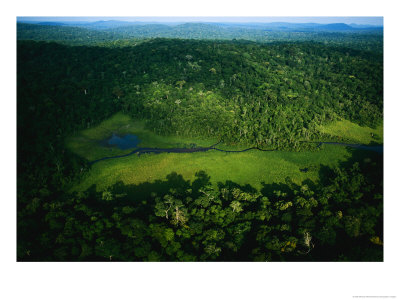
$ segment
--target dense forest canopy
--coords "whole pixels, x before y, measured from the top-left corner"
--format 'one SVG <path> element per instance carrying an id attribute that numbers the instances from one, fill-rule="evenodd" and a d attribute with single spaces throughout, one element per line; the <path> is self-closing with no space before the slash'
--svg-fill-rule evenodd
<path id="1" fill-rule="evenodd" d="M 212 137 L 231 145 L 245 145 L 271 149 L 294 151 L 317 150 L 311 142 L 323 140 L 342 141 L 339 137 L 323 134 L 317 127 L 341 119 L 373 128 L 383 123 L 383 74 L 382 33 L 378 30 L 337 30 L 271 31 L 265 35 L 265 29 L 202 24 L 185 24 L 167 28 L 163 25 L 111 26 L 96 29 L 55 25 L 18 24 L 17 60 L 18 214 L 18 260 L 144 260 L 190 261 L 231 260 L 382 260 L 382 156 L 355 151 L 351 160 L 334 170 L 321 170 L 321 182 L 295 185 L 289 177 L 285 184 L 267 185 L 261 191 L 229 182 L 213 187 L 206 173 L 199 170 L 198 178 L 190 183 L 177 174 L 172 174 L 164 181 L 134 186 L 118 183 L 102 192 L 91 189 L 83 193 L 72 193 L 69 188 L 90 169 L 88 162 L 65 147 L 65 138 L 83 129 L 92 127 L 119 111 L 144 121 L 147 128 L 158 134 L 188 137 Z"/>
<path id="2" fill-rule="evenodd" d="M 53 93 L 52 100 L 64 115 L 67 109 L 76 112 L 83 109 L 80 99 L 91 99 L 83 105 L 92 105 L 93 112 L 84 114 L 81 124 L 91 124 L 106 114 L 121 110 L 147 119 L 150 126 L 159 133 L 174 133 L 192 135 L 214 135 L 226 141 L 272 146 L 286 144 L 297 147 L 300 140 L 308 140 L 317 134 L 314 125 L 341 117 L 363 125 L 376 126 L 382 118 L 382 58 L 372 53 L 337 47 L 326 47 L 317 43 L 281 43 L 266 45 L 248 43 L 155 39 L 134 47 L 112 49 L 101 47 L 70 47 L 53 44 L 20 42 L 18 54 L 23 65 L 23 57 L 32 56 L 31 69 L 42 75 L 37 79 L 37 73 L 25 72 L 19 78 L 21 85 L 32 80 L 43 80 L 35 87 L 41 89 L 46 82 L 52 89 L 34 92 L 35 97 L 39 97 L 39 93 Z M 76 121 L 68 120 L 66 126 L 76 126 Z M 64 98 L 71 94 L 67 104 Z M 74 116 L 66 114 L 63 118 L 70 118 Z M 94 105 L 100 101 L 101 107 Z"/>

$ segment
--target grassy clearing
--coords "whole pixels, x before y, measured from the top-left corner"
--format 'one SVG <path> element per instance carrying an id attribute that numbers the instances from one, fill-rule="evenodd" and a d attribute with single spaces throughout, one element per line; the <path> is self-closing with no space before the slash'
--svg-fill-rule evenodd
<path id="1" fill-rule="evenodd" d="M 333 138 L 338 136 L 350 142 L 365 144 L 375 143 L 382 144 L 383 142 L 383 123 L 375 129 L 368 127 L 363 127 L 356 124 L 347 120 L 340 120 L 323 126 L 319 126 L 318 130 L 323 133 L 331 135 Z"/>
<path id="2" fill-rule="evenodd" d="M 101 161 L 93 165 L 82 180 L 72 190 L 85 190 L 95 184 L 98 190 L 103 190 L 119 181 L 129 184 L 137 184 L 159 180 L 164 180 L 168 174 L 175 172 L 182 175 L 185 180 L 194 180 L 196 172 L 203 170 L 209 175 L 214 185 L 220 182 L 232 181 L 242 185 L 249 184 L 258 189 L 263 188 L 263 183 L 267 184 L 284 182 L 286 177 L 289 177 L 298 184 L 307 179 L 317 182 L 321 165 L 333 167 L 346 160 L 351 156 L 350 151 L 344 147 L 332 145 L 324 145 L 320 151 L 314 152 L 293 152 L 285 151 L 261 152 L 256 150 L 240 153 L 225 153 L 212 150 L 207 152 L 146 154 L 139 157 L 135 155 L 126 157 Z M 218 141 L 211 139 L 184 138 L 172 136 L 159 136 L 145 129 L 144 122 L 133 120 L 128 116 L 118 113 L 98 126 L 83 131 L 67 140 L 67 146 L 73 151 L 90 161 L 107 156 L 113 156 L 131 152 L 131 150 L 120 150 L 115 147 L 105 147 L 101 145 L 100 141 L 110 137 L 112 133 L 121 134 L 131 133 L 137 135 L 141 141 L 138 147 L 156 147 L 160 148 L 187 147 L 191 144 L 204 147 L 209 146 Z M 325 127 L 326 132 L 339 132 L 337 128 L 352 128 L 352 132 L 358 132 L 357 138 L 359 142 L 366 140 L 366 134 L 353 124 L 342 121 L 341 123 Z M 222 149 L 242 149 L 246 146 L 229 146 L 221 144 L 217 146 Z M 309 172 L 300 172 L 305 168 L 309 168 Z"/>
<path id="3" fill-rule="evenodd" d="M 223 153 L 212 150 L 204 153 L 190 153 L 178 154 L 174 153 L 150 154 L 107 160 L 96 163 L 79 185 L 75 186 L 74 190 L 84 190 L 95 184 L 98 190 L 105 189 L 120 180 L 126 184 L 136 184 L 158 180 L 163 180 L 168 174 L 175 172 L 182 175 L 185 180 L 194 180 L 196 172 L 203 170 L 211 177 L 211 181 L 215 184 L 229 180 L 241 184 L 249 184 L 258 189 L 262 188 L 264 184 L 284 182 L 287 175 L 297 183 L 309 179 L 315 182 L 319 177 L 319 166 L 324 165 L 333 167 L 351 156 L 344 146 L 325 145 L 323 150 L 316 152 L 286 152 L 282 151 L 270 152 L 251 151 L 242 153 Z M 315 170 L 304 173 L 299 170 L 311 166 L 318 166 Z"/>

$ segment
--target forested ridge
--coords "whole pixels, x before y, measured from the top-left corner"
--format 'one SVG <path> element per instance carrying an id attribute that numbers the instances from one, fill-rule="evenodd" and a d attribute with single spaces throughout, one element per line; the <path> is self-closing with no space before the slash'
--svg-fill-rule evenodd
<path id="1" fill-rule="evenodd" d="M 211 40 L 246 40 L 260 43 L 283 42 L 298 42 L 313 41 L 322 43 L 326 45 L 338 45 L 361 50 L 365 50 L 383 53 L 383 27 L 367 27 L 363 28 L 353 27 L 343 24 L 293 24 L 289 23 L 251 24 L 215 24 L 199 23 L 171 24 L 139 24 L 125 22 L 110 21 L 106 22 L 97 22 L 85 24 L 59 24 L 50 22 L 37 24 L 17 23 L 17 40 L 53 41 L 71 45 L 100 45 L 108 47 L 116 47 L 134 45 L 144 40 L 155 38 L 169 38 Z"/>
<path id="2" fill-rule="evenodd" d="M 171 174 L 166 180 L 135 186 L 119 183 L 102 192 L 91 189 L 82 193 L 69 193 L 69 189 L 90 167 L 87 161 L 70 152 L 65 146 L 64 138 L 78 131 L 98 124 L 120 110 L 136 119 L 145 120 L 147 128 L 161 135 L 212 137 L 231 145 L 244 145 L 289 151 L 319 150 L 305 142 L 342 139 L 320 133 L 316 126 L 344 118 L 358 124 L 375 127 L 383 121 L 383 58 L 381 53 L 316 42 L 279 42 L 264 44 L 248 41 L 213 41 L 157 38 L 139 42 L 135 45 L 114 47 L 105 35 L 105 46 L 75 46 L 44 42 L 17 41 L 17 148 L 18 260 L 148 260 L 187 261 L 234 260 L 382 260 L 382 156 L 376 155 L 367 158 L 355 151 L 352 160 L 335 170 L 325 170 L 321 176 L 326 179 L 317 184 L 311 182 L 296 186 L 288 177 L 286 184 L 268 185 L 261 191 L 227 182 L 217 188 L 210 185 L 208 175 L 200 171 L 195 182 L 187 182 L 178 174 Z"/>

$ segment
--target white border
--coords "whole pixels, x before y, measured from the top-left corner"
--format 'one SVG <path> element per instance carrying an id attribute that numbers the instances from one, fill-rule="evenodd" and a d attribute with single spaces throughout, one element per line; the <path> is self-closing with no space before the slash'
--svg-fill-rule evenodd
<path id="1" fill-rule="evenodd" d="M 134 299 L 225 299 L 350 299 L 356 295 L 399 296 L 398 281 L 399 244 L 398 240 L 398 206 L 397 177 L 398 159 L 395 151 L 399 149 L 398 136 L 398 76 L 399 69 L 398 58 L 398 10 L 393 2 L 361 1 L 231 1 L 204 0 L 200 1 L 93 1 L 71 0 L 63 2 L 57 1 L 23 1 L 19 0 L 2 9 L 1 27 L 1 79 L 2 87 L 1 108 L 4 139 L 1 156 L 2 171 L 1 176 L 2 188 L 7 190 L 2 196 L 0 248 L 2 299 Z M 162 263 L 16 263 L 15 234 L 15 177 L 15 131 L 16 116 L 15 103 L 15 26 L 16 16 L 36 16 L 42 16 L 244 16 L 384 16 L 385 44 L 385 207 L 385 263 Z"/>

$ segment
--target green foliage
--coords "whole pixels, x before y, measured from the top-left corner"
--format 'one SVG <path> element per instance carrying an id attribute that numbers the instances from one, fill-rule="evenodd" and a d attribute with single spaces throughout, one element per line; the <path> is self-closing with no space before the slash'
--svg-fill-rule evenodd
<path id="1" fill-rule="evenodd" d="M 375 127 L 382 124 L 383 91 L 383 67 L 379 36 L 317 34 L 321 41 L 329 37 L 334 42 L 326 44 L 309 42 L 263 44 L 255 42 L 154 39 L 137 43 L 110 38 L 108 33 L 60 27 L 56 28 L 18 25 L 17 61 L 18 209 L 18 261 L 225 261 L 272 260 L 276 261 L 307 260 L 382 260 L 382 198 L 383 190 L 381 157 L 327 146 L 318 152 L 313 141 L 345 138 L 364 142 Z M 164 154 L 122 158 L 116 161 L 106 161 L 90 167 L 85 159 L 100 158 L 107 151 L 121 152 L 106 149 L 97 143 L 114 131 L 138 133 L 144 146 L 203 145 L 222 140 L 224 149 L 240 149 L 243 145 L 291 151 L 231 153 Z M 74 47 L 51 43 L 24 41 L 20 39 L 45 39 L 87 45 L 87 34 L 90 42 L 96 43 L 97 47 Z M 345 159 L 360 160 L 356 165 L 351 161 L 338 163 Z M 375 51 L 355 50 L 366 46 Z M 299 169 L 308 167 L 311 172 L 303 173 Z M 347 130 L 337 131 L 344 124 Z M 71 41 L 66 41 L 72 30 Z"/>
<path id="2" fill-rule="evenodd" d="M 263 45 L 250 43 L 216 42 L 156 39 L 128 48 L 121 49 L 73 47 L 64 47 L 54 44 L 38 44 L 27 42 L 19 42 L 19 85 L 24 86 L 29 82 L 20 98 L 25 101 L 22 105 L 30 107 L 37 114 L 63 107 L 56 116 L 62 121 L 61 113 L 68 117 L 60 127 L 64 128 L 75 124 L 68 131 L 77 127 L 91 127 L 107 115 L 121 109 L 136 118 L 145 118 L 147 127 L 158 134 L 192 137 L 212 137 L 233 144 L 247 144 L 255 146 L 297 150 L 309 147 L 304 141 L 319 140 L 324 136 L 318 128 L 340 117 L 364 125 L 375 126 L 382 121 L 382 58 L 373 53 L 363 52 L 337 47 L 328 47 L 314 43 L 282 44 Z M 73 111 L 86 110 L 85 118 L 75 122 Z M 22 95 L 36 95 L 44 105 L 33 105 L 34 100 Z M 57 89 L 36 89 L 50 83 Z M 66 97 L 70 99 L 67 105 L 63 102 Z M 211 77 L 209 69 L 217 72 Z M 82 101 L 87 104 L 87 108 L 81 105 Z M 93 104 L 102 103 L 100 107 Z"/>

